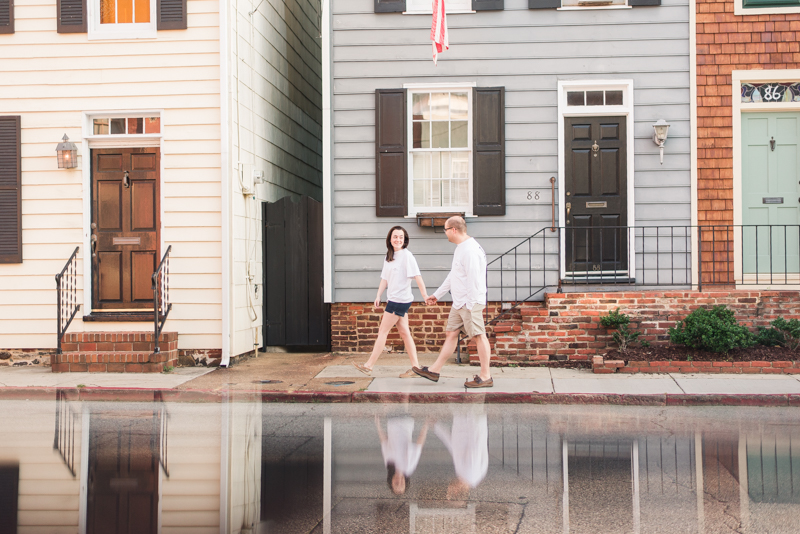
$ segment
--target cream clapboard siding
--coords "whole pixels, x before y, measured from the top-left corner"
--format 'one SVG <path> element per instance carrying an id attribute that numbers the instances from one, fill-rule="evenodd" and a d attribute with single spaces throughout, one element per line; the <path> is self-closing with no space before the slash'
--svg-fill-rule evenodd
<path id="1" fill-rule="evenodd" d="M 220 61 L 218 1 L 192 0 L 188 1 L 188 30 L 160 31 L 154 40 L 89 41 L 86 34 L 57 34 L 56 29 L 56 0 L 19 0 L 15 1 L 16 34 L 0 36 L 0 114 L 22 116 L 22 186 L 23 264 L 0 266 L 0 348 L 47 348 L 55 346 L 56 299 L 54 278 L 76 246 L 83 244 L 84 221 L 82 168 L 89 164 L 89 154 L 81 152 L 81 170 L 58 170 L 54 149 L 65 132 L 79 147 L 82 140 L 82 112 L 111 110 L 162 110 L 162 236 L 164 244 L 172 246 L 170 287 L 174 307 L 165 329 L 179 332 L 180 348 L 219 348 L 221 344 L 221 248 Z M 69 330 L 108 329 L 108 323 L 82 323 L 79 316 Z M 151 329 L 148 323 L 113 323 L 113 329 Z M 83 273 L 84 250 L 80 251 L 79 274 Z M 90 282 L 79 277 L 80 288 Z"/>
<path id="2" fill-rule="evenodd" d="M 55 403 L 40 401 L 5 401 L 6 410 L 0 416 L 0 464 L 19 465 L 19 479 L 18 534 L 77 534 L 79 530 L 82 441 L 85 404 L 78 402 L 70 404 L 75 412 L 75 469 L 77 477 L 73 477 L 53 447 L 55 420 Z M 169 421 L 167 440 L 169 478 L 161 474 L 161 534 L 190 534 L 219 533 L 221 413 L 225 406 L 218 404 L 172 403 L 166 405 Z M 110 405 L 104 402 L 103 409 L 110 409 Z"/>
<path id="3" fill-rule="evenodd" d="M 53 446 L 55 422 L 54 402 L 30 401 L 4 401 L 4 409 L 0 416 L 0 464 L 19 465 L 18 522 L 17 533 L 22 534 L 74 534 L 78 532 L 80 482 L 78 477 L 74 478 Z M 75 463 L 76 473 L 80 473 L 80 438 L 82 430 L 80 417 L 76 419 L 75 432 L 76 440 Z"/>
<path id="4" fill-rule="evenodd" d="M 234 315 L 232 355 L 252 351 L 263 343 L 262 332 L 263 275 L 262 262 L 262 201 L 275 201 L 285 196 L 307 195 L 321 201 L 321 137 L 321 41 L 319 37 L 320 0 L 229 0 L 232 42 L 230 47 L 231 103 L 231 170 L 233 194 L 233 283 Z M 256 195 L 242 195 L 242 187 L 253 189 L 252 170 L 262 170 L 267 183 L 255 188 Z"/>

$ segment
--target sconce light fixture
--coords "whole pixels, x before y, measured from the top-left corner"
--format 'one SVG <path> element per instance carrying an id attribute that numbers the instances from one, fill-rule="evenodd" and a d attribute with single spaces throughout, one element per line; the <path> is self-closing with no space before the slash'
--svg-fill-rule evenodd
<path id="1" fill-rule="evenodd" d="M 663 166 L 663 156 L 664 144 L 667 138 L 670 125 L 664 119 L 660 119 L 652 125 L 654 129 L 653 142 L 659 147 L 660 151 L 660 161 Z"/>
<path id="2" fill-rule="evenodd" d="M 65 134 L 62 139 L 62 142 L 58 144 L 56 149 L 58 162 L 58 168 L 69 169 L 77 167 L 77 148 L 75 144 L 70 142 L 68 136 Z"/>

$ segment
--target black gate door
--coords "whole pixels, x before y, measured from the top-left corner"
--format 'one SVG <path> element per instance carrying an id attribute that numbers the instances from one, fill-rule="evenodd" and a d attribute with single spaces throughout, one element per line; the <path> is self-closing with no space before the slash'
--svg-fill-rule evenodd
<path id="1" fill-rule="evenodd" d="M 305 196 L 295 203 L 289 196 L 272 203 L 265 203 L 263 216 L 264 226 L 264 285 L 265 291 L 264 346 L 330 346 L 330 306 L 324 303 L 323 282 L 323 246 L 322 203 Z"/>

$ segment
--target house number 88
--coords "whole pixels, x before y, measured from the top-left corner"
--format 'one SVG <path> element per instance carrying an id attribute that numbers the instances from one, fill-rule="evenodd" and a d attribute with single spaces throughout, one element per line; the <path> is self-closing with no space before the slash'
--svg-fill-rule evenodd
<path id="1" fill-rule="evenodd" d="M 538 191 L 528 191 L 526 196 L 527 200 L 539 200 L 540 198 L 540 192 Z"/>

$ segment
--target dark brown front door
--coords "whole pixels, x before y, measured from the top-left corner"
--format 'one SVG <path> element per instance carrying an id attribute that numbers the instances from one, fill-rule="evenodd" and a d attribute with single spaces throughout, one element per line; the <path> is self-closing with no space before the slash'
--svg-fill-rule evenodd
<path id="1" fill-rule="evenodd" d="M 87 534 L 145 534 L 157 532 L 158 516 L 158 485 L 159 453 L 158 416 L 148 412 L 138 414 L 91 414 L 89 438 L 87 514 Z"/>
<path id="2" fill-rule="evenodd" d="M 128 148 L 124 149 L 92 149 L 92 226 L 93 264 L 93 309 L 113 310 L 153 308 L 151 278 L 159 260 L 159 197 L 159 184 L 160 152 L 158 148 Z"/>
<path id="3" fill-rule="evenodd" d="M 565 163 L 566 269 L 568 277 L 572 272 L 578 278 L 589 277 L 596 279 L 616 277 L 627 273 L 627 190 L 626 117 L 585 117 L 565 119 L 566 159 Z"/>

